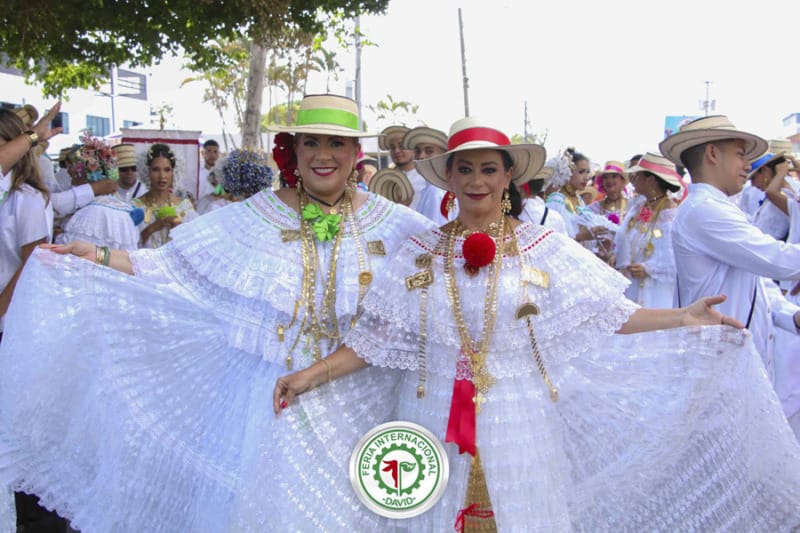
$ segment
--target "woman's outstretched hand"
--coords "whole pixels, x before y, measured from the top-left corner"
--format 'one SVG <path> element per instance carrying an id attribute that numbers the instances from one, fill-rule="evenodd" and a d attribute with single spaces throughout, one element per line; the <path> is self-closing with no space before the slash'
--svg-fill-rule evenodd
<path id="1" fill-rule="evenodd" d="M 289 406 L 293 402 L 295 397 L 308 391 L 313 388 L 313 383 L 309 371 L 306 369 L 279 378 L 276 383 L 273 396 L 273 408 L 276 415 L 280 414 L 281 410 Z"/>
<path id="2" fill-rule="evenodd" d="M 682 326 L 713 325 L 729 325 L 738 329 L 744 329 L 745 325 L 733 317 L 729 316 L 723 314 L 713 307 L 725 301 L 727 296 L 722 295 L 701 298 L 685 308 L 682 319 Z"/>
<path id="3" fill-rule="evenodd" d="M 46 249 L 62 255 L 71 254 L 83 259 L 88 260 L 92 262 L 96 262 L 97 254 L 97 248 L 95 245 L 85 241 L 73 241 L 65 244 L 44 244 L 40 245 L 40 248 Z"/>

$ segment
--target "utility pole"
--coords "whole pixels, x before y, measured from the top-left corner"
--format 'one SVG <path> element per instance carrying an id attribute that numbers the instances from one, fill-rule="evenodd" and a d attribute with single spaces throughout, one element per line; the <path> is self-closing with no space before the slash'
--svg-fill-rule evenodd
<path id="1" fill-rule="evenodd" d="M 706 90 L 705 91 L 705 100 L 700 101 L 700 109 L 704 111 L 706 117 L 709 115 L 709 111 L 715 110 L 715 100 L 710 99 L 710 89 L 711 81 L 705 81 Z"/>
<path id="2" fill-rule="evenodd" d="M 470 116 L 469 109 L 469 98 L 468 93 L 469 85 L 466 68 L 465 48 L 463 32 L 463 25 L 461 12 L 461 8 L 458 8 L 458 12 L 459 30 L 461 51 L 462 69 L 463 88 L 464 94 L 464 99 L 465 117 Z"/>
<path id="3" fill-rule="evenodd" d="M 529 142 L 529 127 L 528 108 L 528 104 L 527 99 L 524 104 L 524 127 L 523 142 L 527 145 Z"/>

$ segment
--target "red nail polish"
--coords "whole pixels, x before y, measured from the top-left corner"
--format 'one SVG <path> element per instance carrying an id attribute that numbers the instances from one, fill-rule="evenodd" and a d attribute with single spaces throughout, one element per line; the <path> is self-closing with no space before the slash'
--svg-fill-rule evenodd
<path id="1" fill-rule="evenodd" d="M 284 399 L 280 404 L 281 409 L 285 409 L 288 405 L 288 404 Z"/>

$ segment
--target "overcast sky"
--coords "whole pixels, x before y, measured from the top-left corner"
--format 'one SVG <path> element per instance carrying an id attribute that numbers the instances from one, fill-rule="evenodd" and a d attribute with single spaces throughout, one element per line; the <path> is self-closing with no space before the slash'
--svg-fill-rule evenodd
<path id="1" fill-rule="evenodd" d="M 665 115 L 701 115 L 700 102 L 705 99 L 706 81 L 710 81 L 710 98 L 716 101 L 716 113 L 727 114 L 737 126 L 770 138 L 786 136 L 781 119 L 800 110 L 800 63 L 797 59 L 800 40 L 800 1 L 774 0 L 740 3 L 718 0 L 622 1 L 536 2 L 517 0 L 490 2 L 483 0 L 391 0 L 386 16 L 361 18 L 364 33 L 378 46 L 365 48 L 362 54 L 362 101 L 368 105 L 388 95 L 419 105 L 416 121 L 447 131 L 451 123 L 465 115 L 458 29 L 458 7 L 462 7 L 469 87 L 469 111 L 511 134 L 523 132 L 524 105 L 527 100 L 532 133 L 548 132 L 546 146 L 550 154 L 572 145 L 599 163 L 609 159 L 626 159 L 633 153 L 656 149 L 663 134 Z M 212 107 L 198 114 L 199 86 L 177 91 L 182 74 L 175 75 L 174 63 L 167 62 L 153 74 L 152 101 L 174 100 L 176 123 L 183 128 L 219 132 L 221 127 Z M 332 92 L 345 93 L 345 82 L 354 76 L 353 51 L 340 51 L 337 57 L 346 70 L 332 86 Z M 325 78 L 311 79 L 308 92 L 325 92 Z M 384 126 L 365 110 L 364 117 L 373 130 Z"/>

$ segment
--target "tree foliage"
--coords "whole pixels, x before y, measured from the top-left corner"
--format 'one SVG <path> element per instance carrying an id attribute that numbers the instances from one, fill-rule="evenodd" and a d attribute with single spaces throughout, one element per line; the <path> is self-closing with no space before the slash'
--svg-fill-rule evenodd
<path id="1" fill-rule="evenodd" d="M 46 96 L 59 96 L 68 88 L 97 88 L 106 77 L 110 65 L 148 66 L 171 54 L 186 54 L 200 70 L 210 69 L 224 60 L 221 46 L 208 46 L 213 42 L 234 41 L 245 36 L 267 47 L 280 42 L 280 37 L 288 27 L 313 35 L 324 32 L 331 19 L 324 14 L 348 19 L 362 13 L 383 13 L 389 0 L 83 0 L 79 3 L 44 0 L 7 0 L 0 12 L 0 49 L 6 55 L 8 64 L 21 70 L 29 80 L 42 82 Z"/>

